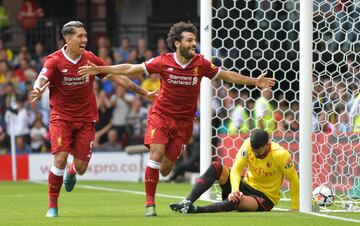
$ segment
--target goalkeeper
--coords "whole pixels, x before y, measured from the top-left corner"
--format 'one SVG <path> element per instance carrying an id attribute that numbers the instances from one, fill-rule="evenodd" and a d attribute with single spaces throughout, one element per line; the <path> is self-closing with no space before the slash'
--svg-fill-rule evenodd
<path id="1" fill-rule="evenodd" d="M 299 207 L 299 183 L 298 176 L 289 152 L 276 143 L 270 141 L 268 133 L 264 130 L 260 129 L 255 129 L 251 134 L 250 138 L 246 139 L 237 154 L 235 162 L 230 172 L 226 166 L 216 162 L 212 163 L 205 173 L 198 179 L 191 192 L 185 199 L 178 203 L 171 204 L 170 208 L 174 211 L 185 213 L 201 213 L 220 212 L 237 210 L 238 211 L 270 211 L 278 202 L 280 198 L 280 189 L 285 175 L 290 183 L 291 207 L 291 211 L 297 211 Z M 222 197 L 223 201 L 206 206 L 197 206 L 193 204 L 201 195 L 212 186 L 215 180 L 217 180 L 222 190 Z M 241 175 L 246 166 L 248 168 L 242 179 Z"/>

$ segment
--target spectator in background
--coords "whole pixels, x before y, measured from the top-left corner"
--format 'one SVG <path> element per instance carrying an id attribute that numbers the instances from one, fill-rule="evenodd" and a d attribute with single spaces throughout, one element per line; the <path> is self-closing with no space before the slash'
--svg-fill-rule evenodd
<path id="1" fill-rule="evenodd" d="M 3 126 L 0 126 L 0 154 L 8 154 L 10 151 L 10 138 Z"/>
<path id="2" fill-rule="evenodd" d="M 144 79 L 141 84 L 141 87 L 146 90 L 150 92 L 150 91 L 154 91 L 160 88 L 160 75 L 158 74 L 151 74 L 151 75 Z"/>
<path id="3" fill-rule="evenodd" d="M 126 127 L 126 119 L 128 116 L 130 112 L 132 103 L 133 103 L 133 97 L 127 94 L 126 95 L 126 90 L 122 87 L 121 86 L 117 86 L 115 94 L 111 96 L 110 101 L 110 105 L 113 109 L 112 119 L 112 124 L 113 124 L 112 128 L 116 130 L 118 134 L 118 138 L 120 139 L 123 149 L 127 146 L 127 142 L 129 135 L 127 132 Z"/>
<path id="4" fill-rule="evenodd" d="M 147 47 L 146 40 L 144 38 L 140 38 L 137 43 L 137 62 L 141 63 L 142 61 L 143 63 L 146 59 L 145 54 L 146 56 Z"/>
<path id="5" fill-rule="evenodd" d="M 118 134 L 116 130 L 115 129 L 111 129 L 107 134 L 107 142 L 101 145 L 100 148 L 105 150 L 108 151 L 122 151 L 123 149 L 122 145 L 119 143 L 118 138 Z"/>
<path id="6" fill-rule="evenodd" d="M 273 113 L 273 107 L 270 102 L 272 98 L 272 91 L 269 89 L 266 89 L 262 90 L 262 95 L 256 100 L 255 107 L 255 127 L 259 129 L 264 129 L 269 132 L 273 132 L 276 128 L 276 126 Z"/>
<path id="7" fill-rule="evenodd" d="M 110 41 L 108 37 L 104 36 L 100 36 L 97 41 L 97 47 L 98 49 L 103 48 L 110 49 Z M 99 50 L 97 53 L 99 54 Z"/>
<path id="8" fill-rule="evenodd" d="M 3 2 L 4 1 L 0 0 L 0 40 L 5 41 L 5 42 L 9 40 L 9 36 L 8 32 L 9 26 L 9 22 L 8 11 L 3 4 Z"/>
<path id="9" fill-rule="evenodd" d="M 49 127 L 50 117 L 49 111 L 48 109 L 44 109 L 40 106 L 40 102 L 36 101 L 35 101 L 31 103 L 29 108 L 28 109 L 30 113 L 35 120 L 40 120 L 44 126 Z M 44 97 L 43 95 L 42 99 L 46 99 L 44 94 Z M 32 82 L 31 85 L 32 87 Z"/>
<path id="10" fill-rule="evenodd" d="M 135 144 L 140 144 L 143 142 L 146 126 L 147 110 L 146 108 L 142 106 L 142 102 L 140 98 L 136 97 L 133 102 L 130 113 L 126 120 L 132 135 L 130 137 L 131 141 Z"/>
<path id="11" fill-rule="evenodd" d="M 16 105 L 16 96 L 15 91 L 14 84 L 10 82 L 8 82 L 4 84 L 3 93 L 0 97 L 1 115 L 4 116 L 6 111 L 6 110 L 11 108 L 14 109 Z M 1 69 L 1 64 L 0 67 Z"/>
<path id="12" fill-rule="evenodd" d="M 99 57 L 109 65 L 113 63 L 113 58 L 112 56 L 114 55 L 111 50 L 110 45 L 110 39 L 105 36 L 100 36 L 97 41 L 97 52 Z M 114 88 L 112 82 L 109 80 L 104 80 L 106 81 L 102 81 L 102 89 L 105 91 L 106 95 L 111 95 L 114 90 L 113 91 Z M 106 141 L 106 137 L 105 135 L 105 139 Z M 101 139 L 104 140 L 104 138 Z"/>
<path id="13" fill-rule="evenodd" d="M 19 82 L 31 81 L 35 81 L 36 77 L 37 77 L 37 73 L 35 69 L 31 67 L 31 66 L 27 60 L 25 59 L 21 59 L 19 63 L 19 68 L 15 70 L 15 75 L 17 78 Z"/>
<path id="14" fill-rule="evenodd" d="M 5 121 L 7 124 L 7 132 L 9 135 L 20 136 L 24 137 L 26 144 L 30 144 L 30 125 L 32 125 L 34 121 L 34 119 L 25 107 L 26 96 L 22 95 L 16 95 L 16 105 L 12 107 L 8 108 L 5 114 Z M 14 122 L 13 133 L 11 130 L 11 121 Z"/>
<path id="15" fill-rule="evenodd" d="M 313 117 L 313 128 L 314 132 L 325 132 L 327 133 L 332 132 L 332 127 L 330 123 L 329 122 L 327 115 L 324 111 L 323 111 Z"/>
<path id="16" fill-rule="evenodd" d="M 148 49 L 145 53 L 145 59 L 146 61 L 154 57 L 154 55 L 152 51 Z"/>
<path id="17" fill-rule="evenodd" d="M 274 118 L 277 123 L 277 131 L 284 132 L 286 132 L 286 130 L 284 126 L 284 118 L 285 114 L 288 110 L 289 109 L 289 105 L 285 99 L 283 99 L 283 96 L 277 98 L 278 100 L 278 107 L 275 111 L 274 114 Z"/>
<path id="18" fill-rule="evenodd" d="M 110 129 L 111 129 L 112 125 L 112 110 L 109 98 L 106 95 L 105 91 L 101 89 L 101 82 L 99 81 L 95 81 L 94 84 L 94 91 L 96 98 L 97 105 L 99 116 L 99 120 L 97 124 L 96 123 L 95 143 L 95 147 L 96 147 L 106 142 L 107 142 L 107 134 Z"/>
<path id="19" fill-rule="evenodd" d="M 346 132 L 350 132 L 352 131 L 352 127 L 349 114 L 345 109 L 344 111 L 338 114 L 336 114 L 336 121 L 333 125 L 332 128 L 332 132 L 342 133 Z"/>
<path id="20" fill-rule="evenodd" d="M 13 51 L 11 49 L 7 48 L 4 42 L 0 38 L 0 61 L 4 61 L 2 60 L 9 62 L 9 63 L 12 62 L 14 55 Z"/>
<path id="21" fill-rule="evenodd" d="M 45 52 L 43 43 L 39 42 L 38 41 L 35 45 L 34 51 L 31 56 L 31 60 L 30 62 L 31 66 L 35 68 L 35 69 L 38 74 L 41 70 L 44 62 L 44 57 L 48 56 L 47 55 L 47 53 Z"/>
<path id="22" fill-rule="evenodd" d="M 3 60 L 4 61 L 0 61 L 0 85 L 2 85 L 2 86 L 6 83 L 11 82 L 13 80 L 12 75 L 13 75 L 13 71 L 11 70 L 10 69 L 9 63 L 7 61 Z"/>
<path id="23" fill-rule="evenodd" d="M 27 142 L 24 140 L 28 139 L 23 136 L 17 136 L 15 140 L 16 146 L 16 153 L 19 154 L 27 154 L 32 152 L 31 149 L 31 148 Z"/>
<path id="24" fill-rule="evenodd" d="M 114 51 L 114 58 L 115 64 L 127 62 L 129 58 L 130 52 L 130 47 L 129 49 L 130 43 L 130 39 L 127 37 L 123 37 L 121 41 L 121 43 L 120 47 L 115 48 Z"/>
<path id="25" fill-rule="evenodd" d="M 110 55 L 109 54 L 109 49 L 105 47 L 100 47 L 98 50 L 98 57 L 104 61 L 111 64 L 112 62 L 111 57 L 110 59 L 110 63 L 108 59 Z"/>
<path id="26" fill-rule="evenodd" d="M 235 108 L 231 111 L 230 115 L 231 123 L 230 128 L 231 132 L 233 130 L 237 132 L 234 134 L 240 134 L 236 131 L 240 131 L 241 134 L 246 133 L 248 133 L 250 129 L 250 123 L 251 119 L 250 119 L 247 111 L 244 106 L 244 101 L 242 101 L 248 98 L 242 99 L 244 98 L 240 98 L 235 101 Z"/>
<path id="27" fill-rule="evenodd" d="M 31 148 L 33 153 L 47 152 L 48 151 L 46 147 L 46 141 L 48 136 L 48 132 L 41 120 L 42 119 L 36 119 L 33 126 L 30 130 L 31 146 Z"/>
<path id="28" fill-rule="evenodd" d="M 21 46 L 19 51 L 18 52 L 15 56 L 13 61 L 12 64 L 13 67 L 16 68 L 20 66 L 20 62 L 21 60 L 25 60 L 29 61 L 31 60 L 31 56 L 27 46 L 26 45 L 22 45 L 24 46 Z"/>
<path id="29" fill-rule="evenodd" d="M 162 53 L 166 53 L 167 51 L 167 45 L 165 39 L 162 37 L 160 37 L 159 39 L 158 37 L 157 44 L 156 50 L 155 50 L 153 55 L 155 56 L 159 56 Z"/>

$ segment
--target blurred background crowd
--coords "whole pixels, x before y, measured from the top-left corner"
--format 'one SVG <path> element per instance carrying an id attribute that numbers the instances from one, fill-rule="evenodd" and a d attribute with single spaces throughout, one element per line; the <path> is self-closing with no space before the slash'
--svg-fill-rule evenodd
<path id="1" fill-rule="evenodd" d="M 29 94 L 47 55 L 65 45 L 60 34 L 61 26 L 72 17 L 86 22 L 89 39 L 88 48 L 109 64 L 132 63 L 141 63 L 164 52 L 168 52 L 166 41 L 166 34 L 171 24 L 187 18 L 199 26 L 199 4 L 195 1 L 187 0 L 177 8 L 171 7 L 169 1 L 156 0 L 151 2 L 151 10 L 145 10 L 150 1 L 111 1 L 101 0 L 53 1 L 51 6 L 44 0 L 16 0 L 12 3 L 0 0 L 0 154 L 8 154 L 10 150 L 10 135 L 14 132 L 17 153 L 37 153 L 50 152 L 48 128 L 49 122 L 49 105 L 47 97 L 30 104 Z M 236 1 L 242 17 L 234 13 L 227 14 L 222 1 L 214 1 L 217 17 L 213 19 L 213 28 L 217 36 L 213 41 L 214 64 L 233 70 L 242 69 L 240 73 L 256 76 L 260 70 L 268 69 L 270 74 L 278 80 L 278 86 L 273 90 L 259 90 L 247 87 L 238 87 L 218 81 L 213 81 L 213 91 L 212 106 L 214 118 L 213 123 L 213 137 L 246 134 L 253 128 L 263 128 L 273 133 L 287 134 L 298 134 L 299 127 L 298 40 L 298 15 L 295 10 L 298 1 L 276 1 L 270 5 L 269 1 L 256 2 Z M 319 3 L 320 7 L 314 15 L 315 37 L 313 88 L 313 131 L 327 133 L 359 133 L 360 127 L 359 58 L 355 53 L 359 46 L 355 39 L 359 37 L 354 31 L 360 26 L 359 22 L 348 23 L 355 15 L 348 13 L 358 9 L 331 8 L 337 2 Z M 142 144 L 146 125 L 147 112 L 151 104 L 142 98 L 106 80 L 96 80 L 94 91 L 96 95 L 99 114 L 100 118 L 96 128 L 95 151 L 123 151 L 127 145 Z M 187 158 L 191 160 L 193 167 L 198 168 L 200 124 L 198 111 L 192 140 Z M 142 74 L 132 78 L 134 82 L 150 92 L 160 88 L 160 77 L 156 73 L 146 77 Z M 333 34 L 321 30 L 327 24 L 337 31 Z M 238 32 L 230 32 L 235 24 L 241 31 L 241 40 Z M 14 129 L 9 128 L 8 123 L 11 119 L 15 121 Z M 234 47 L 226 47 L 229 42 L 236 42 Z M 346 21 L 341 21 L 342 14 L 348 15 Z M 213 145 L 217 147 L 219 139 L 213 139 Z M 148 13 L 147 18 L 138 16 Z M 326 40 L 332 41 L 327 47 Z M 76 11 L 69 10 L 72 6 Z M 263 13 L 269 8 L 268 14 Z M 328 13 L 333 9 L 335 13 Z"/>

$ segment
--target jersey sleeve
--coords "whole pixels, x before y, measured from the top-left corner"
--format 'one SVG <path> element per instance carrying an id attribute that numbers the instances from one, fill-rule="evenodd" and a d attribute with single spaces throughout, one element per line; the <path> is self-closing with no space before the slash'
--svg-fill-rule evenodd
<path id="1" fill-rule="evenodd" d="M 233 167 L 231 168 L 230 175 L 230 180 L 232 193 L 233 192 L 239 191 L 239 189 L 241 178 L 242 171 L 243 171 L 248 161 L 248 153 L 247 146 L 246 142 L 249 142 L 246 140 L 242 145 L 237 154 L 236 157 Z"/>
<path id="2" fill-rule="evenodd" d="M 107 66 L 108 64 L 104 61 L 91 52 L 90 53 L 90 61 L 99 66 Z M 108 74 L 99 74 L 96 76 L 102 79 L 108 76 Z"/>
<path id="3" fill-rule="evenodd" d="M 291 205 L 291 209 L 299 209 L 299 179 L 291 156 L 289 152 L 287 151 L 286 151 L 280 156 L 279 161 L 279 165 L 280 169 L 286 177 L 288 179 L 290 187 Z"/>
<path id="4" fill-rule="evenodd" d="M 219 75 L 221 70 L 222 69 L 213 64 L 209 61 L 207 59 L 203 58 L 202 61 L 203 68 L 202 74 L 210 79 L 216 79 Z"/>
<path id="5" fill-rule="evenodd" d="M 143 68 L 145 73 L 147 77 L 148 76 L 152 74 L 160 74 L 161 77 L 162 61 L 163 55 L 161 55 L 150 59 L 142 64 Z"/>
<path id="6" fill-rule="evenodd" d="M 39 77 L 42 77 L 50 81 L 51 80 L 54 73 L 53 73 L 56 69 L 56 67 L 57 63 L 55 58 L 53 57 L 48 57 L 45 61 L 43 67 L 40 72 L 39 75 Z"/>

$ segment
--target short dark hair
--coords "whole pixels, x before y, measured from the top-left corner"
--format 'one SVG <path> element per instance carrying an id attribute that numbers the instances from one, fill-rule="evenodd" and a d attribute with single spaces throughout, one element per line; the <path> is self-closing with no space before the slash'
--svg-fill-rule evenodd
<path id="1" fill-rule="evenodd" d="M 68 35 L 72 35 L 75 34 L 75 28 L 85 28 L 84 24 L 82 22 L 78 21 L 71 21 L 67 23 L 63 26 L 62 31 L 62 35 L 64 38 Z"/>
<path id="2" fill-rule="evenodd" d="M 197 30 L 196 26 L 189 22 L 188 23 L 184 22 L 180 22 L 175 24 L 170 28 L 167 39 L 167 43 L 170 49 L 171 49 L 174 51 L 176 51 L 175 41 L 181 41 L 183 37 L 182 36 L 182 32 L 190 32 L 197 36 Z"/>
<path id="3" fill-rule="evenodd" d="M 262 129 L 254 129 L 251 133 L 250 138 L 250 142 L 251 148 L 256 149 L 260 148 L 264 146 L 268 143 L 269 139 L 269 135 L 268 132 Z"/>

